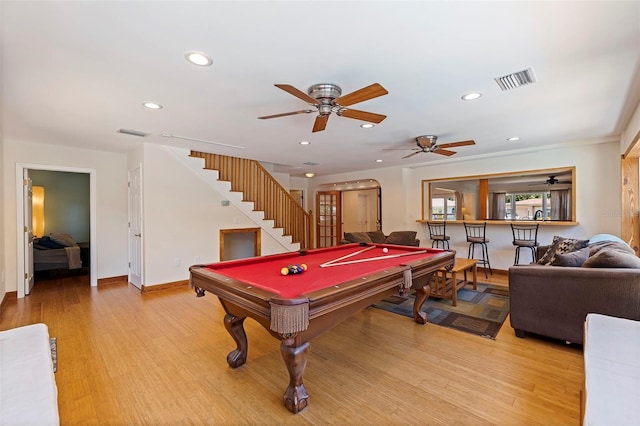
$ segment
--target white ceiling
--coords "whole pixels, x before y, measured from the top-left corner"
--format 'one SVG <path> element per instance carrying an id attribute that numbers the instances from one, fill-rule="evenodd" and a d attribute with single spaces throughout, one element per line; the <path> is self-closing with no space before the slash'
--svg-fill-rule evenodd
<path id="1" fill-rule="evenodd" d="M 415 136 L 437 134 L 441 144 L 474 138 L 476 145 L 457 148 L 456 158 L 489 155 L 508 150 L 531 149 L 539 146 L 612 140 L 619 135 L 640 97 L 640 1 L 432 2 L 328 1 L 248 2 L 61 2 L 1 1 L 3 136 L 4 140 L 49 143 L 125 153 L 145 142 L 177 146 L 281 164 L 296 177 L 309 170 L 321 175 L 391 166 L 412 166 L 447 159 L 431 152 L 400 159 L 413 151 Z M 258 116 L 308 109 L 307 103 L 275 87 L 273 83 L 290 84 L 304 91 L 314 83 L 337 83 L 345 94 L 376 82 L 388 89 L 387 95 L 354 105 L 356 109 L 387 115 L 387 119 L 372 129 L 360 129 L 361 121 L 332 115 L 324 132 L 311 133 L 315 114 L 303 114 L 259 121 Z M 493 78 L 532 67 L 537 83 L 502 92 Z M 208 53 L 213 59 L 212 67 L 195 67 L 183 58 L 191 49 Z M 162 132 L 246 148 L 242 150 L 161 137 Z M 115 133 L 120 128 L 149 132 L 150 136 L 142 138 Z M 485 95 L 477 101 L 463 102 L 460 96 L 475 90 Z M 162 104 L 164 108 L 154 112 L 140 105 L 147 100 Z M 514 135 L 521 138 L 516 142 L 505 141 Z M 299 144 L 303 139 L 312 142 L 308 147 Z M 384 151 L 404 147 L 407 151 Z"/>

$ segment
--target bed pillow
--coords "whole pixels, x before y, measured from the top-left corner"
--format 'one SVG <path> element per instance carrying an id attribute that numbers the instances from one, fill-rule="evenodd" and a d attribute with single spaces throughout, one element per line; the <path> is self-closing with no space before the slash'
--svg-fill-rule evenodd
<path id="1" fill-rule="evenodd" d="M 552 243 L 542 257 L 538 261 L 539 264 L 548 265 L 552 265 L 555 259 L 556 255 L 561 254 L 570 253 L 578 250 L 587 247 L 589 240 L 580 240 L 555 236 L 554 235 Z"/>
<path id="2" fill-rule="evenodd" d="M 394 231 L 389 234 L 385 241 L 386 244 L 390 244 L 411 246 L 415 245 L 415 243 L 417 232 L 415 231 Z"/>
<path id="3" fill-rule="evenodd" d="M 52 232 L 50 235 L 50 239 L 55 242 L 65 247 L 70 247 L 76 245 L 76 243 L 74 239 L 68 234 L 60 232 Z"/>
<path id="4" fill-rule="evenodd" d="M 56 249 L 63 248 L 64 246 L 52 240 L 51 240 L 49 236 L 42 236 L 44 237 L 34 240 L 34 246 L 35 248 L 44 249 Z"/>

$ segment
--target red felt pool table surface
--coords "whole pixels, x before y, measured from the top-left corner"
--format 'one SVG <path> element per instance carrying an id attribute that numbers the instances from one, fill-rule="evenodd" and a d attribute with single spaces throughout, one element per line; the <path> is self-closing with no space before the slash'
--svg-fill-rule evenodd
<path id="1" fill-rule="evenodd" d="M 219 263 L 205 266 L 208 270 L 276 294 L 282 298 L 295 298 L 314 291 L 356 279 L 364 275 L 375 273 L 410 263 L 443 252 L 437 249 L 378 244 L 366 246 L 355 244 L 346 245 L 308 251 L 286 253 Z M 297 274 L 281 275 L 281 269 L 290 265 L 298 265 L 307 264 L 307 271 Z M 366 251 L 337 261 L 335 266 L 320 267 L 320 265 L 366 249 Z M 385 247 L 389 252 L 382 252 Z"/>

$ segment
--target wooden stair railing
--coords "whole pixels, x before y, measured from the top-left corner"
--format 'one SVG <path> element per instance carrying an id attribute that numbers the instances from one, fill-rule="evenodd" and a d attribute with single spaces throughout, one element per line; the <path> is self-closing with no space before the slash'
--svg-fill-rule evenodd
<path id="1" fill-rule="evenodd" d="M 258 161 L 195 151 L 191 151 L 190 157 L 205 159 L 205 169 L 215 170 L 219 172 L 219 180 L 230 182 L 232 192 L 242 192 L 244 201 L 250 201 L 254 203 L 254 210 L 264 212 L 264 219 L 273 220 L 275 228 L 282 228 L 285 235 L 292 236 L 292 243 L 300 243 L 300 249 L 311 247 L 311 215 L 303 209 L 287 190 L 283 188 Z"/>

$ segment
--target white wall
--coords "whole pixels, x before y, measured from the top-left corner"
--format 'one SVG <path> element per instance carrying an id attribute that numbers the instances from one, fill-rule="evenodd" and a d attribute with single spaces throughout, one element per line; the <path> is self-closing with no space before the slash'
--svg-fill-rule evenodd
<path id="1" fill-rule="evenodd" d="M 426 224 L 415 222 L 422 218 L 422 180 L 508 172 L 522 170 L 552 168 L 567 166 L 576 166 L 576 196 L 577 226 L 543 226 L 540 231 L 539 242 L 549 243 L 555 235 L 587 239 L 594 234 L 605 233 L 620 235 L 620 175 L 619 144 L 614 142 L 599 144 L 587 144 L 568 148 L 531 152 L 514 153 L 497 157 L 460 160 L 455 159 L 437 164 L 414 168 L 376 169 L 322 177 L 314 179 L 314 187 L 309 190 L 315 193 L 315 186 L 321 184 L 369 178 L 377 179 L 381 184 L 383 209 L 382 220 L 384 233 L 399 230 L 416 230 L 422 246 L 431 246 Z M 487 232 L 490 239 L 489 252 L 492 267 L 505 270 L 513 263 L 514 249 L 509 225 L 490 225 Z M 468 246 L 463 225 L 447 225 L 447 232 L 451 237 L 451 248 L 457 250 L 460 257 L 466 257 Z"/>
<path id="2" fill-rule="evenodd" d="M 6 271 L 6 291 L 17 291 L 17 229 L 16 164 L 21 163 L 73 168 L 92 169 L 96 171 L 97 214 L 97 278 L 127 275 L 127 179 L 126 156 L 121 154 L 88 150 L 43 144 L 9 141 L 4 141 L 4 158 L 2 163 L 4 227 L 5 237 L 3 241 L 4 259 Z"/>
<path id="3" fill-rule="evenodd" d="M 137 167 L 139 162 L 143 162 L 143 203 L 144 223 L 143 228 L 144 260 L 144 286 L 150 286 L 188 279 L 189 275 L 188 269 L 190 265 L 197 263 L 209 263 L 219 261 L 220 229 L 252 228 L 260 226 L 232 204 L 224 207 L 221 202 L 228 199 L 228 194 L 220 194 L 190 169 L 178 162 L 166 148 L 151 144 L 145 144 L 143 149 L 131 153 L 129 160 L 129 168 Z M 265 255 L 284 251 L 282 246 L 266 233 L 261 232 L 261 253 Z M 188 156 L 188 151 L 184 150 L 184 155 Z"/>
<path id="4" fill-rule="evenodd" d="M 640 134 L 640 104 L 636 107 L 635 111 L 626 127 L 623 131 L 621 138 L 620 147 L 620 151 L 621 155 L 627 151 L 637 135 Z"/>

